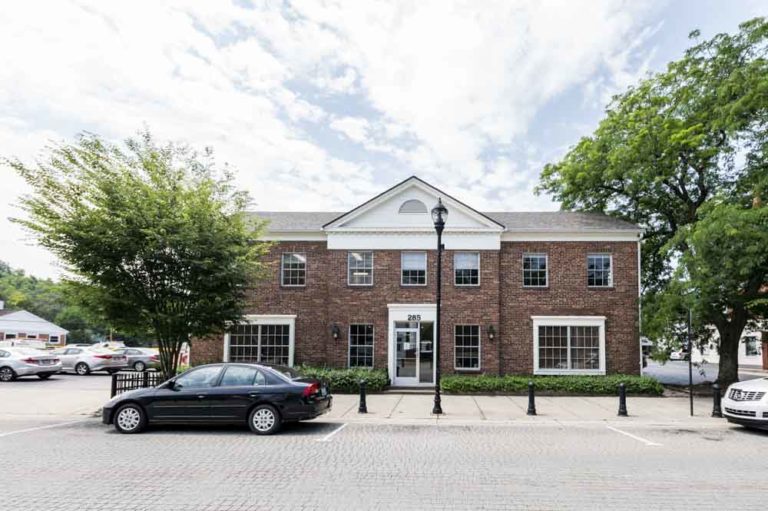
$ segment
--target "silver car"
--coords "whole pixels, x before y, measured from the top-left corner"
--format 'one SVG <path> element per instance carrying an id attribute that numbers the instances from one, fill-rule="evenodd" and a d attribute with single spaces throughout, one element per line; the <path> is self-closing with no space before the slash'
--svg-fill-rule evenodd
<path id="1" fill-rule="evenodd" d="M 55 351 L 57 355 L 61 360 L 64 371 L 73 371 L 77 374 L 83 376 L 95 371 L 105 371 L 111 374 L 127 367 L 127 359 L 125 355 L 117 354 L 110 350 L 101 348 L 75 347 L 66 347 Z"/>
<path id="2" fill-rule="evenodd" d="M 18 377 L 35 375 L 42 379 L 46 379 L 62 370 L 62 364 L 60 359 L 55 355 L 45 351 L 32 348 L 9 347 L 10 348 L 0 348 L 0 381 L 5 382 L 13 381 Z"/>
<path id="3" fill-rule="evenodd" d="M 139 372 L 143 372 L 147 369 L 153 368 L 155 369 L 159 367 L 159 356 L 156 351 L 144 348 L 128 347 L 123 348 L 114 349 L 114 353 L 125 355 L 127 358 L 127 366 Z"/>

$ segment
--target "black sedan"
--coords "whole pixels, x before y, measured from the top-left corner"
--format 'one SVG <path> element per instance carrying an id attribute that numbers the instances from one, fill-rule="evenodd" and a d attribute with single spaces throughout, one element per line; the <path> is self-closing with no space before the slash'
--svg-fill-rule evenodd
<path id="1" fill-rule="evenodd" d="M 167 423 L 190 423 L 209 424 L 246 423 L 254 433 L 264 435 L 275 433 L 284 422 L 312 419 L 330 411 L 332 398 L 326 385 L 319 380 L 302 377 L 296 373 L 258 364 L 224 363 L 195 367 L 155 388 L 141 389 L 124 393 L 112 399 L 103 408 L 103 424 L 113 424 L 118 432 L 129 434 L 141 432 L 148 424 Z"/>

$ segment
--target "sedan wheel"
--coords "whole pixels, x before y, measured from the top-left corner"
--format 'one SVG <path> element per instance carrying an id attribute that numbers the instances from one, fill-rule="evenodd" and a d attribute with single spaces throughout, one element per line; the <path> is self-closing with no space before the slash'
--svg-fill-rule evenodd
<path id="1" fill-rule="evenodd" d="M 146 366 L 143 362 L 139 361 L 137 361 L 134 365 L 134 370 L 138 372 L 142 372 L 145 371 L 146 367 Z"/>
<path id="2" fill-rule="evenodd" d="M 261 435 L 268 435 L 276 432 L 281 427 L 281 420 L 279 414 L 275 408 L 269 405 L 259 405 L 249 414 L 249 428 L 255 433 Z"/>
<path id="3" fill-rule="evenodd" d="M 12 381 L 16 379 L 16 375 L 14 371 L 9 367 L 2 367 L 0 370 L 0 381 L 7 382 Z"/>
<path id="4" fill-rule="evenodd" d="M 88 365 L 83 362 L 79 362 L 75 367 L 75 371 L 78 375 L 83 376 L 87 375 L 90 373 L 90 369 Z"/>
<path id="5" fill-rule="evenodd" d="M 124 434 L 131 434 L 140 432 L 146 427 L 146 417 L 142 408 L 135 404 L 127 404 L 119 408 L 114 417 L 114 424 L 117 431 Z"/>

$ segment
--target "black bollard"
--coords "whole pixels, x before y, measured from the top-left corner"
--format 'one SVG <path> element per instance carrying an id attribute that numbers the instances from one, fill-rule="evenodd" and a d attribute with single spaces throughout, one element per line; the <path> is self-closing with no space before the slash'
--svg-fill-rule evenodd
<path id="1" fill-rule="evenodd" d="M 626 388 L 624 383 L 619 383 L 619 405 L 618 416 L 622 416 L 624 417 L 628 416 L 627 408 L 626 403 Z"/>
<path id="2" fill-rule="evenodd" d="M 360 397 L 358 413 L 367 413 L 366 392 L 366 388 L 367 384 L 366 380 L 360 380 L 359 384 L 360 392 Z"/>
<path id="3" fill-rule="evenodd" d="M 721 401 L 721 396 L 720 387 L 718 383 L 714 383 L 712 387 L 713 393 L 713 406 L 712 417 L 722 418 Z"/>
<path id="4" fill-rule="evenodd" d="M 537 415 L 535 404 L 534 385 L 532 381 L 528 381 L 528 404 L 527 415 Z"/>

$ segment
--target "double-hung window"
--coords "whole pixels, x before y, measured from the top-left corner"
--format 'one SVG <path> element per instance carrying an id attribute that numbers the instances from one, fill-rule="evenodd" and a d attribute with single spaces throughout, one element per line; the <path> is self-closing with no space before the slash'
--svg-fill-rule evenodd
<path id="1" fill-rule="evenodd" d="M 613 286 L 612 264 L 612 256 L 609 254 L 589 254 L 587 257 L 587 283 L 589 287 L 609 287 Z"/>
<path id="2" fill-rule="evenodd" d="M 480 327 L 477 325 L 455 325 L 455 334 L 454 338 L 455 350 L 455 369 L 460 370 L 480 370 Z"/>
<path id="3" fill-rule="evenodd" d="M 373 368 L 374 344 L 374 334 L 373 325 L 369 324 L 351 324 L 349 332 L 349 367 L 366 367 Z"/>
<path id="4" fill-rule="evenodd" d="M 605 317 L 534 317 L 534 373 L 539 374 L 561 374 L 568 373 L 605 374 Z"/>
<path id="5" fill-rule="evenodd" d="M 373 252 L 369 251 L 361 252 L 356 251 L 348 253 L 348 284 L 351 286 L 369 286 L 373 285 Z"/>
<path id="6" fill-rule="evenodd" d="M 281 263 L 281 285 L 285 287 L 300 287 L 306 285 L 306 254 L 300 253 L 283 253 Z"/>
<path id="7" fill-rule="evenodd" d="M 547 287 L 548 283 L 548 275 L 547 254 L 523 254 L 523 287 Z"/>
<path id="8" fill-rule="evenodd" d="M 427 282 L 426 272 L 427 262 L 427 256 L 426 252 L 403 252 L 401 255 L 401 284 L 404 286 L 425 286 Z"/>
<path id="9" fill-rule="evenodd" d="M 480 261 L 479 252 L 456 252 L 454 255 L 454 277 L 456 286 L 475 286 L 479 285 L 479 267 Z"/>

